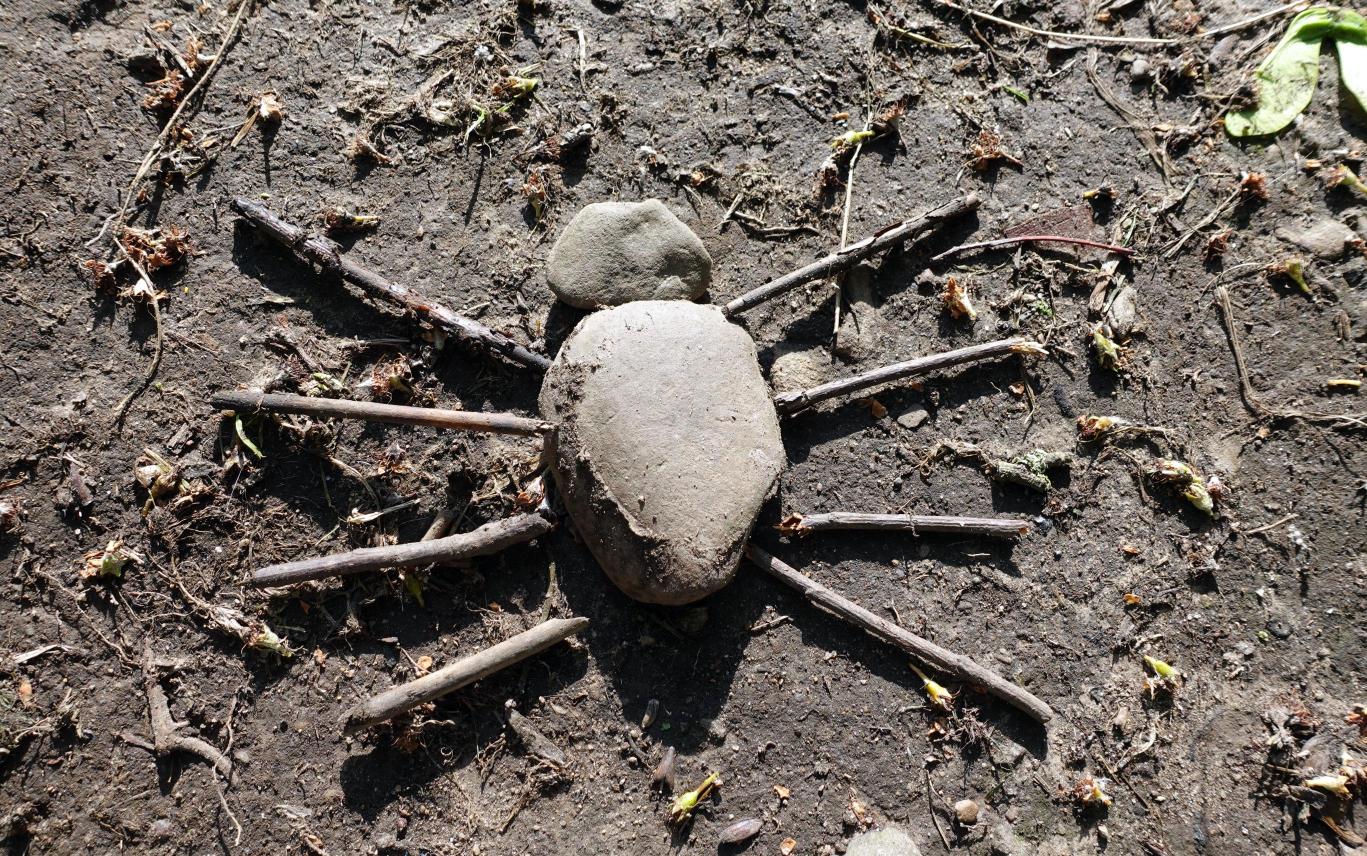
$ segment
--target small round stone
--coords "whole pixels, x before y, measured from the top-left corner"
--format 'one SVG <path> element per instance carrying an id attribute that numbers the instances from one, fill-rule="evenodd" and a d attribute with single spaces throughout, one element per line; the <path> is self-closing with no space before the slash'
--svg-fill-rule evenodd
<path id="1" fill-rule="evenodd" d="M 658 199 L 641 202 L 603 202 L 584 206 L 567 225 L 549 253 L 546 278 L 553 293 L 568 305 L 590 310 L 644 300 L 693 300 L 705 293 L 710 284 L 712 260 L 701 240 Z"/>

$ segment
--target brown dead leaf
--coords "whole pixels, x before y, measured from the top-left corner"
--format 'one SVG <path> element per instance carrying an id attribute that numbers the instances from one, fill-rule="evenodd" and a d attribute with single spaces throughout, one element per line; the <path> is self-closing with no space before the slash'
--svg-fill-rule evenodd
<path id="1" fill-rule="evenodd" d="M 430 672 L 434 664 L 433 658 L 429 655 L 421 655 L 415 660 L 416 669 L 418 676 L 424 676 Z"/>
<path id="2" fill-rule="evenodd" d="M 786 838 L 780 843 L 779 850 L 781 856 L 790 856 L 797 849 L 797 841 L 792 838 Z"/>
<path id="3" fill-rule="evenodd" d="M 780 800 L 788 800 L 791 795 L 791 790 L 785 786 L 780 784 L 776 784 L 772 787 Z"/>
<path id="4" fill-rule="evenodd" d="M 26 678 L 20 678 L 17 690 L 17 696 L 20 703 L 24 708 L 31 708 L 33 705 L 33 699 L 34 691 L 30 681 Z"/>

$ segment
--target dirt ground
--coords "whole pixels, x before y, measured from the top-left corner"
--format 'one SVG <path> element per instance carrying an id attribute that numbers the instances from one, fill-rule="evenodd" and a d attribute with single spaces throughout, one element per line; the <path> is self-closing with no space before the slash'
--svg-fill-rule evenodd
<path id="1" fill-rule="evenodd" d="M 1367 262 L 1361 243 L 1330 259 L 1284 241 L 1324 217 L 1367 235 L 1364 200 L 1323 180 L 1339 164 L 1362 172 L 1367 121 L 1339 86 L 1331 58 L 1302 122 L 1272 143 L 1234 145 L 1217 122 L 1286 20 L 1263 20 L 1217 40 L 1193 35 L 1273 8 L 1255 3 L 997 3 L 995 13 L 1042 29 L 1179 40 L 1087 47 L 996 25 L 939 5 L 794 2 L 271 0 L 254 4 L 225 48 L 238 8 L 218 1 L 38 0 L 0 4 L 5 208 L 1 238 L 0 510 L 9 510 L 0 539 L 0 839 L 11 853 L 715 853 L 719 831 L 737 817 L 765 821 L 749 853 L 839 854 L 860 828 L 896 822 L 928 853 L 1325 854 L 1351 851 L 1352 811 L 1335 831 L 1318 818 L 1333 807 L 1297 786 L 1367 749 L 1346 717 L 1362 702 L 1367 570 L 1363 422 L 1289 416 L 1363 413 L 1362 395 L 1327 379 L 1361 379 L 1367 335 Z M 822 379 L 1018 332 L 1050 343 L 1048 358 L 979 364 L 783 420 L 791 466 L 757 525 L 757 542 L 832 589 L 1023 684 L 1058 712 L 1047 730 L 967 686 L 949 716 L 932 709 L 906 659 L 744 565 L 731 585 L 692 608 L 648 608 L 612 588 L 571 528 L 468 566 L 322 582 L 264 594 L 243 585 L 253 569 L 277 561 L 420 537 L 438 509 L 463 508 L 462 531 L 511 513 L 536 464 L 531 440 L 366 424 L 251 419 L 238 430 L 208 404 L 211 393 L 270 383 L 351 397 L 535 415 L 538 377 L 431 332 L 272 248 L 237 221 L 227 202 L 242 194 L 314 229 L 328 206 L 380 217 L 376 228 L 342 238 L 353 258 L 549 355 L 582 314 L 555 304 L 542 274 L 549 242 L 584 203 L 660 197 L 702 237 L 716 259 L 711 300 L 722 302 L 839 245 L 850 153 L 821 181 L 832 139 L 901 101 L 906 115 L 860 150 L 849 195 L 849 241 L 972 190 L 986 199 L 978 216 L 878 263 L 871 301 L 844 304 L 846 358 L 832 355 L 837 290 L 822 281 L 744 315 L 766 371 L 782 355 L 791 371 Z M 183 228 L 194 252 L 157 272 L 162 356 L 151 384 L 118 414 L 152 369 L 159 335 L 147 300 L 95 288 L 81 262 L 114 258 L 103 230 L 179 98 L 158 81 L 193 36 L 191 75 L 223 56 L 139 184 L 129 224 Z M 357 700 L 528 627 L 547 614 L 592 618 L 582 637 L 448 697 L 415 720 L 344 739 L 339 718 Z M 786 514 L 837 510 L 1023 516 L 1032 528 L 1018 544 L 858 532 L 783 538 L 773 528 Z M 1096 215 L 1096 236 L 1135 248 L 1133 259 L 1039 245 L 960 254 L 925 269 L 935 252 L 1077 204 Z M 178 662 L 158 673 L 175 719 L 233 761 L 230 783 L 190 753 L 152 753 L 145 654 Z M 994 480 L 942 441 L 1005 458 L 1037 448 L 1074 453 L 1047 495 Z M 687 826 L 672 831 L 650 770 L 674 746 L 680 791 L 716 770 L 724 783 Z M 1212 518 L 1143 473 L 1157 457 L 1179 458 L 1224 486 Z M 1112 298 L 1128 283 L 1136 290 L 1117 369 L 1099 364 L 1092 293 Z M 537 762 L 505 727 L 509 700 L 567 754 L 563 770 Z M 1091 413 L 1165 430 L 1081 444 L 1075 418 Z M 945 274 L 970 284 L 977 322 L 949 318 L 939 299 Z M 1225 287 L 1256 400 L 1246 402 L 1215 288 Z M 137 554 L 118 578 L 81 578 L 112 540 Z M 1178 667 L 1180 687 L 1146 692 L 1143 654 Z M 152 498 L 136 476 L 159 455 L 180 481 Z M 555 157 L 545 140 L 591 123 L 591 146 Z M 1296 255 L 1304 259 L 1310 294 L 1266 269 Z M 285 108 L 230 142 L 266 92 Z M 503 75 L 539 78 L 532 97 L 491 94 Z M 1086 776 L 1108 779 L 1109 809 L 1074 796 Z M 292 657 L 244 645 L 265 625 L 284 638 Z M 967 798 L 982 806 L 975 826 L 956 825 L 950 805 Z M 238 611 L 245 633 L 225 628 L 216 606 Z M 369 523 L 351 516 L 416 501 Z"/>

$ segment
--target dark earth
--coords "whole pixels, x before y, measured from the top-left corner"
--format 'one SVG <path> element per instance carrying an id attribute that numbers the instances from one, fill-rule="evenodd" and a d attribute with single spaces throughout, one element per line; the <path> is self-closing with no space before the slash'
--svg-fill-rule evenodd
<path id="1" fill-rule="evenodd" d="M 928 853 L 1323 854 L 1350 852 L 1367 832 L 1350 803 L 1301 784 L 1367 752 L 1351 714 L 1364 693 L 1367 587 L 1364 420 L 1360 381 L 1367 337 L 1367 199 L 1324 179 L 1343 165 L 1362 174 L 1367 122 L 1325 57 L 1316 100 L 1298 124 L 1274 140 L 1234 145 L 1218 123 L 1288 19 L 1283 13 L 1208 39 L 1201 34 L 1273 9 L 1261 3 L 1003 1 L 989 10 L 1037 29 L 1139 39 L 1092 46 L 973 18 L 943 2 L 401 2 L 35 0 L 0 4 L 3 367 L 0 445 L 0 840 L 10 853 L 716 853 L 719 831 L 740 817 L 764 821 L 749 853 L 839 854 L 860 829 L 897 823 Z M 709 301 L 719 303 L 839 247 L 848 186 L 848 242 L 974 190 L 984 207 L 931 241 L 889 254 L 841 305 L 827 280 L 744 314 L 767 375 L 778 357 L 809 383 L 1018 332 L 1050 344 L 1048 358 L 989 362 L 782 419 L 790 465 L 756 527 L 756 542 L 825 585 L 1029 688 L 1058 712 L 1048 729 L 958 683 L 952 714 L 933 709 L 907 659 L 743 564 L 733 583 L 691 607 L 644 606 L 612 587 L 568 524 L 538 541 L 471 564 L 255 591 L 244 582 L 265 564 L 420 537 L 438 510 L 463 510 L 459 532 L 510 514 L 536 474 L 537 447 L 523 438 L 253 415 L 238 429 L 207 403 L 213 392 L 254 387 L 535 416 L 539 377 L 432 331 L 303 266 L 236 222 L 228 201 L 247 195 L 316 230 L 329 207 L 380 218 L 372 230 L 337 235 L 353 258 L 550 356 L 582 314 L 552 300 L 543 260 L 564 223 L 591 201 L 660 199 L 701 237 L 715 261 Z M 583 635 L 389 726 L 343 739 L 341 715 L 363 698 L 558 615 L 592 619 Z M 786 514 L 837 510 L 1019 516 L 1032 522 L 1019 544 L 865 532 L 784 537 L 773 528 Z M 183 230 L 192 251 L 150 274 L 159 289 L 162 360 L 142 393 L 158 349 L 157 321 L 130 270 L 96 276 L 114 257 L 109 223 Z M 144 659 L 150 652 L 176 721 L 233 760 L 228 782 L 192 753 L 153 753 Z M 1132 258 L 1052 243 L 928 257 L 1043 215 L 1048 229 L 1128 245 Z M 1074 454 L 1047 494 L 989 479 L 967 445 L 999 459 L 1038 449 Z M 677 748 L 678 792 L 718 771 L 722 787 L 676 830 L 650 777 L 666 746 Z M 1158 457 L 1181 459 L 1221 486 L 1212 518 L 1145 473 Z M 509 701 L 567 756 L 562 769 L 540 762 L 507 727 Z M 1081 443 L 1075 418 L 1090 413 L 1161 429 Z M 160 144 L 157 135 L 191 86 L 159 82 L 182 61 L 193 80 L 222 58 Z M 851 151 L 823 170 L 833 138 L 882 118 L 849 174 Z M 979 318 L 953 319 L 940 301 L 946 275 L 967 284 Z M 80 574 L 114 540 L 136 555 L 116 578 Z M 1217 288 L 1225 288 L 1253 394 L 1242 391 Z M 1180 669 L 1180 686 L 1145 688 L 1144 654 Z M 1090 334 L 1105 319 L 1121 349 L 1115 366 L 1102 365 Z M 1308 249 L 1293 243 L 1325 219 L 1355 233 Z M 540 80 L 530 95 L 498 87 L 517 71 Z M 124 217 L 120 205 L 149 149 L 155 153 Z M 1103 778 L 1111 806 L 1086 801 L 1086 777 Z M 293 656 L 251 645 L 265 624 Z M 1307 290 L 1275 271 L 1302 258 Z M 977 823 L 959 823 L 953 804 L 978 802 Z M 587 122 L 591 142 L 558 145 Z M 268 113 L 231 145 L 253 110 Z"/>

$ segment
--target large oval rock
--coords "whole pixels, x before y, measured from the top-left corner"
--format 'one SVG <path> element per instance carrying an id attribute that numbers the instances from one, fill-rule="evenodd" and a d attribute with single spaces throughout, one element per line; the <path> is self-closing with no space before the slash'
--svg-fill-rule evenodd
<path id="1" fill-rule="evenodd" d="M 716 307 L 679 301 L 643 301 L 586 316 L 565 342 L 545 378 L 539 399 L 543 416 L 558 423 L 555 479 L 573 521 L 606 574 L 629 596 L 652 604 L 690 603 L 726 585 L 733 577 L 752 526 L 786 461 L 774 405 L 758 367 L 755 344 L 742 329 L 726 321 Z"/>
<path id="2" fill-rule="evenodd" d="M 587 205 L 572 218 L 549 253 L 547 265 L 548 284 L 557 297 L 571 305 L 588 310 L 620 305 L 633 301 L 674 299 L 691 300 L 703 294 L 710 285 L 712 259 L 699 238 L 658 199 L 638 203 L 606 202 Z"/>

